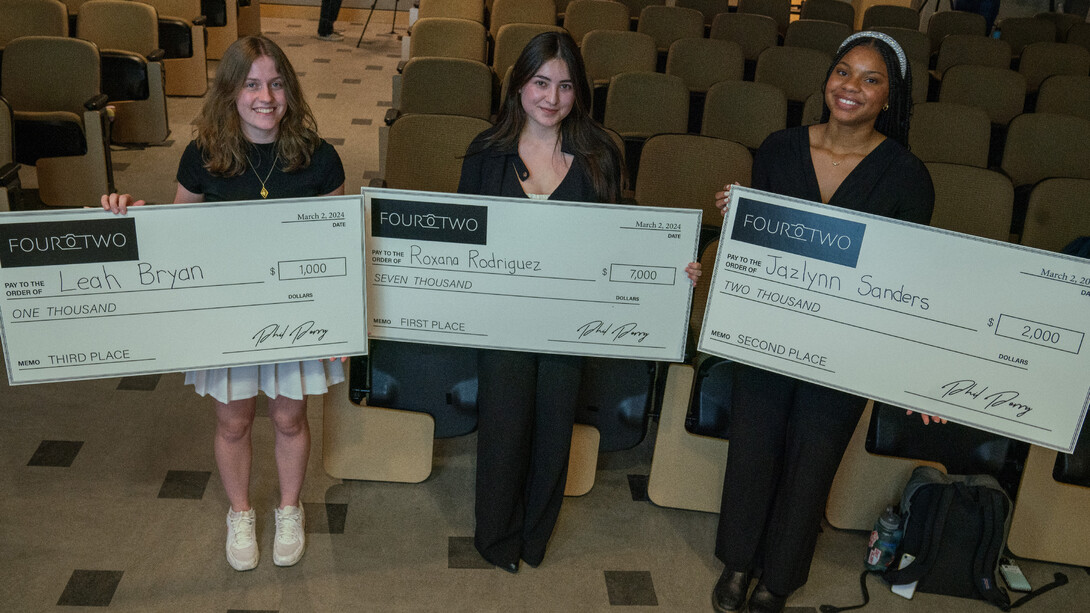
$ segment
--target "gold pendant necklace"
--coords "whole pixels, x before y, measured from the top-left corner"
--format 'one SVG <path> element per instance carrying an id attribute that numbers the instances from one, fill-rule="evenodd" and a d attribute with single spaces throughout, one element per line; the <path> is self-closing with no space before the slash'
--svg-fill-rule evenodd
<path id="1" fill-rule="evenodd" d="M 247 160 L 251 168 L 261 184 L 260 194 L 263 199 L 267 198 L 269 193 L 266 187 L 266 183 L 269 179 L 276 166 L 276 162 L 278 161 L 279 154 L 277 153 L 273 160 L 272 165 L 264 180 L 262 180 L 254 165 L 247 155 Z"/>

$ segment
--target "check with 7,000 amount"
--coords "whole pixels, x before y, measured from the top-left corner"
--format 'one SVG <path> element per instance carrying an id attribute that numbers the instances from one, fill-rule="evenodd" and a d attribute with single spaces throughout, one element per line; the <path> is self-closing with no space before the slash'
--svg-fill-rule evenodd
<path id="1" fill-rule="evenodd" d="M 0 221 L 0 279 L 3 287 L 0 316 L 9 381 L 14 384 L 111 377 L 194 369 L 271 363 L 366 353 L 361 203 L 358 196 L 130 208 L 126 216 L 115 216 L 96 209 L 5 214 Z"/>
<path id="2" fill-rule="evenodd" d="M 1065 452 L 1073 451 L 1090 401 L 1090 353 L 1086 338 L 1090 328 L 1090 261 L 978 238 L 735 186 L 722 233 L 699 345 L 699 350 Z"/>
<path id="3" fill-rule="evenodd" d="M 368 309 L 370 338 L 447 345 L 609 357 L 680 361 L 684 353 L 692 289 L 684 267 L 695 260 L 701 213 L 695 210 L 559 202 L 463 195 L 364 189 L 365 215 L 368 225 Z"/>

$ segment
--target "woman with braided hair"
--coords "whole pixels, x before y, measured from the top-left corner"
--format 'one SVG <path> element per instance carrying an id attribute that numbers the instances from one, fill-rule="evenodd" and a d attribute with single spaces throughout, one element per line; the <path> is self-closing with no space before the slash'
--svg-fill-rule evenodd
<path id="1" fill-rule="evenodd" d="M 721 612 L 747 610 L 756 613 L 783 611 L 788 596 L 806 582 L 828 494 L 842 456 L 867 401 L 863 398 L 753 367 L 739 365 L 733 370 L 731 436 L 716 543 L 716 555 L 726 566 L 712 593 L 713 608 Z M 844 40 L 830 67 L 823 90 L 824 106 L 821 124 L 791 128 L 770 135 L 756 153 L 752 170 L 752 188 L 922 224 L 929 223 L 934 201 L 933 185 L 925 165 L 907 150 L 912 75 L 903 50 L 892 38 L 877 32 L 859 32 Z M 717 195 L 716 205 L 726 214 L 730 185 Z M 749 595 L 750 578 L 760 575 L 756 589 Z"/>

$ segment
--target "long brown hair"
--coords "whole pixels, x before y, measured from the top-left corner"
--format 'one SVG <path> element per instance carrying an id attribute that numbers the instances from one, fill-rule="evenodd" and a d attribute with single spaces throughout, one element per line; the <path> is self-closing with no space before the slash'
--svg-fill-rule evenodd
<path id="1" fill-rule="evenodd" d="M 286 104 L 285 114 L 280 122 L 276 140 L 277 152 L 282 163 L 282 170 L 289 172 L 309 166 L 313 154 L 320 143 L 315 119 L 302 94 L 298 77 L 284 52 L 272 41 L 262 36 L 248 36 L 237 40 L 227 48 L 221 61 L 202 110 L 196 121 L 196 141 L 204 156 L 204 167 L 212 174 L 222 176 L 236 176 L 245 172 L 248 164 L 247 155 L 251 144 L 243 134 L 236 103 L 254 61 L 263 56 L 271 58 L 283 82 Z"/>
<path id="2" fill-rule="evenodd" d="M 560 127 L 562 141 L 586 167 L 596 194 L 601 202 L 617 202 L 621 187 L 617 179 L 623 171 L 619 149 L 609 135 L 591 117 L 591 94 L 582 57 L 572 37 L 566 32 L 544 32 L 529 41 L 512 68 L 507 95 L 500 108 L 496 124 L 486 137 L 485 146 L 496 146 L 503 149 L 515 149 L 527 118 L 520 99 L 520 89 L 532 79 L 542 65 L 553 59 L 561 59 L 567 66 L 574 90 L 575 100 L 572 109 L 562 121 Z"/>

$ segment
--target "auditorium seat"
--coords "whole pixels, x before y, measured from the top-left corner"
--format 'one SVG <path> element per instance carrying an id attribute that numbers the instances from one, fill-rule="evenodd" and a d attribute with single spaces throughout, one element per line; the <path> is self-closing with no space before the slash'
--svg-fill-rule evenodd
<path id="1" fill-rule="evenodd" d="M 847 26 L 850 32 L 854 30 L 855 20 L 855 9 L 850 3 L 839 0 L 805 0 L 800 10 L 799 18 L 807 20 L 821 20 L 841 23 Z"/>
<path id="2" fill-rule="evenodd" d="M 1037 42 L 1056 42 L 1058 37 L 1056 25 L 1050 21 L 1031 17 L 1006 17 L 996 25 L 1000 32 L 1000 38 L 1010 43 L 1012 58 L 1012 68 L 1017 69 L 1017 65 L 1023 50 L 1027 45 Z"/>
<path id="3" fill-rule="evenodd" d="M 768 16 L 776 20 L 778 32 L 781 37 L 785 34 L 790 22 L 791 6 L 790 0 L 738 0 L 737 12 L 741 13 L 756 14 Z"/>
<path id="4" fill-rule="evenodd" d="M 987 113 L 983 109 L 952 103 L 930 102 L 914 106 L 908 138 L 911 151 L 924 162 L 939 162 L 968 165 L 983 168 L 987 168 L 990 142 L 991 126 Z"/>
<path id="5" fill-rule="evenodd" d="M 437 17 L 463 19 L 484 24 L 484 3 L 479 0 L 420 0 L 418 10 L 418 20 Z"/>
<path id="6" fill-rule="evenodd" d="M 1090 76 L 1082 75 L 1054 75 L 1044 80 L 1040 86 L 1035 110 L 1038 112 L 1070 115 L 1090 120 Z"/>
<path id="7" fill-rule="evenodd" d="M 762 52 L 757 62 L 754 81 L 774 85 L 783 90 L 788 101 L 788 110 L 787 123 L 788 127 L 799 125 L 801 118 L 802 106 L 811 94 L 822 91 L 831 60 L 831 55 L 818 50 L 800 47 L 771 47 Z"/>
<path id="8" fill-rule="evenodd" d="M 493 81 L 490 69 L 481 62 L 459 58 L 417 57 L 409 60 L 404 66 L 397 106 L 388 110 L 385 119 L 386 125 L 391 125 L 400 116 L 411 114 L 440 114 L 465 116 L 488 120 L 491 114 Z"/>
<path id="9" fill-rule="evenodd" d="M 581 45 L 584 36 L 589 32 L 595 30 L 606 30 L 629 31 L 629 13 L 628 8 L 616 2 L 604 2 L 600 0 L 574 0 L 566 6 L 563 26 L 571 35 L 577 45 Z"/>
<path id="10" fill-rule="evenodd" d="M 167 111 L 162 59 L 163 53 L 158 41 L 158 17 L 154 7 L 144 3 L 115 0 L 90 0 L 82 5 L 77 23 L 77 36 L 97 45 L 103 62 L 103 76 L 102 87 L 115 111 L 111 134 L 112 142 L 151 144 L 164 142 L 170 133 Z"/>
<path id="11" fill-rule="evenodd" d="M 237 36 L 240 38 L 247 36 L 258 36 L 262 34 L 261 30 L 260 11 L 260 0 L 238 0 L 237 29 Z"/>
<path id="12" fill-rule="evenodd" d="M 487 32 L 481 23 L 462 19 L 437 17 L 419 18 L 413 25 L 412 34 L 410 38 L 409 57 L 451 57 L 475 60 L 483 63 L 487 61 Z"/>
<path id="13" fill-rule="evenodd" d="M 1071 26 L 1063 42 L 1080 46 L 1090 51 L 1090 23 L 1080 22 Z"/>
<path id="14" fill-rule="evenodd" d="M 1022 113 L 1024 107 L 1026 88 L 1024 76 L 1008 68 L 1004 68 L 964 64 L 955 66 L 948 70 L 943 80 L 939 95 L 939 103 L 954 103 L 983 109 L 988 115 L 991 122 L 1005 128 L 1013 118 Z"/>
<path id="15" fill-rule="evenodd" d="M 935 61 L 935 69 L 930 72 L 930 85 L 932 94 L 928 94 L 930 100 L 936 98 L 945 74 L 951 67 L 965 64 L 1006 69 L 1010 67 L 1011 59 L 1010 45 L 1006 41 L 988 37 L 965 34 L 949 34 L 942 42 Z"/>
<path id="16" fill-rule="evenodd" d="M 1090 473 L 1087 469 L 1090 464 L 1090 420 L 1084 424 L 1073 454 L 1065 454 L 1038 446 L 1032 446 L 1027 457 L 1017 497 L 1014 502 L 1007 544 L 1011 552 L 1020 557 L 1076 566 L 1090 566 Z"/>
<path id="17" fill-rule="evenodd" d="M 1019 72 L 1026 76 L 1027 94 L 1035 94 L 1044 80 L 1053 75 L 1065 74 L 1085 76 L 1090 72 L 1090 51 L 1076 44 L 1064 43 L 1037 42 L 1029 44 L 1024 48 L 1019 66 Z"/>
<path id="18" fill-rule="evenodd" d="M 0 51 L 10 42 L 21 36 L 68 36 L 68 18 L 66 5 L 57 0 L 4 0 L 2 8 L 4 19 L 0 21 Z"/>
<path id="19" fill-rule="evenodd" d="M 557 12 L 554 0 L 495 0 L 491 8 L 490 17 L 489 34 L 495 39 L 501 27 L 508 24 L 520 23 L 546 25 L 555 25 Z"/>
<path id="20" fill-rule="evenodd" d="M 756 150 L 768 135 L 786 127 L 787 99 L 782 90 L 774 85 L 749 81 L 728 81 L 713 86 L 707 94 L 701 131 L 703 135 L 736 141 L 752 151 Z"/>
<path id="21" fill-rule="evenodd" d="M 616 75 L 611 79 L 606 97 L 603 125 L 621 135 L 626 145 L 625 155 L 628 166 L 630 180 L 638 182 L 640 152 L 645 141 L 654 134 L 665 133 L 685 133 L 688 127 L 689 91 L 680 77 L 653 72 L 624 72 Z"/>
<path id="22" fill-rule="evenodd" d="M 745 79 L 753 80 L 757 60 L 763 51 L 777 45 L 778 35 L 776 22 L 770 17 L 762 15 L 739 13 L 723 13 L 716 16 L 710 30 L 709 37 L 715 39 L 731 40 L 739 44 L 742 48 L 746 63 Z"/>
<path id="23" fill-rule="evenodd" d="M 809 48 L 824 52 L 831 58 L 835 55 L 841 44 L 851 32 L 850 27 L 840 22 L 806 19 L 799 19 L 789 24 L 784 40 L 784 46 Z M 845 4 L 835 0 L 831 0 L 839 4 Z"/>
<path id="24" fill-rule="evenodd" d="M 699 133 L 704 112 L 706 94 L 711 87 L 718 83 L 726 81 L 740 82 L 743 76 L 745 60 L 740 46 L 732 41 L 701 38 L 685 38 L 675 41 L 670 47 L 665 68 L 665 74 L 677 76 L 683 80 L 690 93 L 689 119 L 688 132 Z"/>
<path id="25" fill-rule="evenodd" d="M 1001 170 L 1010 178 L 1015 189 L 1015 211 L 1011 230 L 1013 234 L 1021 234 L 1031 190 L 1041 181 L 1051 178 L 1065 178 L 1090 179 L 1090 166 L 1085 161 L 1090 158 L 1090 120 L 1072 116 L 1046 113 L 1027 113 L 1017 117 L 1010 123 L 1001 163 Z"/>
<path id="26" fill-rule="evenodd" d="M 736 142 L 705 136 L 686 134 L 659 134 L 648 139 L 644 145 L 635 190 L 635 200 L 639 205 L 698 209 L 703 212 L 702 221 L 701 246 L 717 238 L 722 224 L 722 216 L 714 204 L 714 194 L 722 190 L 724 185 L 737 182 L 743 185 L 749 185 L 752 166 L 752 157 L 746 147 Z"/>
<path id="27" fill-rule="evenodd" d="M 694 9 L 699 11 L 703 14 L 705 25 L 710 25 L 718 15 L 728 13 L 731 9 L 730 4 L 730 0 L 675 0 L 674 5 L 680 7 Z"/>
<path id="28" fill-rule="evenodd" d="M 100 89 L 100 61 L 98 51 L 93 43 L 73 38 L 28 36 L 11 41 L 5 48 L 2 69 L 2 95 L 12 107 L 15 121 L 15 148 L 18 163 L 36 166 L 40 201 L 49 206 L 83 206 L 96 204 L 102 194 L 114 191 L 108 136 L 108 121 L 105 108 L 106 100 Z"/>
<path id="29" fill-rule="evenodd" d="M 959 34 L 978 36 L 986 36 L 987 23 L 985 18 L 980 14 L 963 11 L 948 10 L 934 13 L 928 21 L 927 33 L 931 41 L 931 55 L 936 55 L 946 37 L 950 35 Z"/>
<path id="30" fill-rule="evenodd" d="M 456 193 L 461 171 L 462 157 L 473 138 L 492 124 L 481 118 L 449 115 L 427 114 L 415 114 L 402 117 L 390 127 L 384 167 L 384 178 L 372 180 L 372 186 Z"/>
<path id="31" fill-rule="evenodd" d="M 704 17 L 699 11 L 683 7 L 652 5 L 641 10 L 637 31 L 653 38 L 660 57 L 664 57 L 673 43 L 678 40 L 688 38 L 704 38 Z"/>
<path id="32" fill-rule="evenodd" d="M 906 55 L 912 61 L 919 61 L 923 63 L 923 68 L 926 69 L 930 60 L 930 41 L 926 34 L 918 30 L 887 26 L 875 26 L 872 30 L 887 34 L 900 44 Z M 928 73 L 925 69 L 920 72 L 913 71 L 914 80 L 927 80 L 922 77 Z M 895 8 L 905 8 L 903 7 L 891 7 Z"/>
<path id="33" fill-rule="evenodd" d="M 935 205 L 930 226 L 1004 242 L 1008 240 L 1013 209 L 1014 193 L 1010 180 L 1003 174 L 987 169 L 970 166 L 932 162 L 926 163 L 935 189 Z"/>
<path id="34" fill-rule="evenodd" d="M 1057 35 L 1057 42 L 1069 42 L 1068 37 L 1071 28 L 1077 24 L 1086 24 L 1085 19 L 1068 13 L 1044 12 L 1035 14 L 1033 18 L 1046 20 L 1050 22 L 1055 26 Z"/>
<path id="35" fill-rule="evenodd" d="M 504 76 L 509 68 L 514 65 L 526 44 L 534 37 L 543 32 L 559 32 L 564 30 L 554 25 L 519 23 L 513 23 L 502 26 L 495 38 L 495 42 L 492 66 L 494 82 L 498 83 Z"/>
<path id="36" fill-rule="evenodd" d="M 906 7 L 913 7 L 911 0 L 851 0 L 851 4 L 855 10 L 855 16 L 856 20 L 854 29 L 858 31 L 866 29 L 862 24 L 867 12 L 872 6 L 879 5 L 894 5 Z"/>
<path id="37" fill-rule="evenodd" d="M 166 94 L 170 96 L 202 96 L 207 92 L 208 77 L 206 57 L 206 19 L 200 12 L 200 0 L 139 0 L 156 8 L 159 18 L 159 45 L 164 51 L 163 65 Z"/>
<path id="38" fill-rule="evenodd" d="M 1052 251 L 1059 251 L 1073 240 L 1090 232 L 1090 179 L 1064 178 L 1052 178 L 1043 180 L 1035 186 L 1029 194 L 1025 224 L 1021 237 L 1021 244 L 1031 247 Z"/>
<path id="39" fill-rule="evenodd" d="M 237 0 L 202 0 L 202 12 L 208 19 L 206 26 L 206 38 L 207 44 L 206 55 L 208 59 L 221 60 L 225 51 L 239 37 L 238 28 L 238 7 Z"/>
<path id="40" fill-rule="evenodd" d="M 877 28 L 893 27 L 919 31 L 919 12 L 910 6 L 886 4 L 877 4 L 868 7 L 862 16 L 861 30 L 873 30 Z"/>

